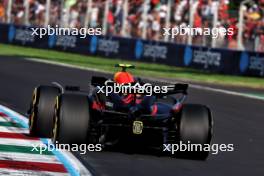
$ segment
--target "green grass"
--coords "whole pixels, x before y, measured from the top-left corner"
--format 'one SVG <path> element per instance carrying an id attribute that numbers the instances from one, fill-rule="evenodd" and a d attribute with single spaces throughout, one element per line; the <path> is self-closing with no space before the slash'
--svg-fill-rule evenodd
<path id="1" fill-rule="evenodd" d="M 24 47 L 2 44 L 0 44 L 0 55 L 13 56 L 19 56 L 31 58 L 36 58 L 59 62 L 68 64 L 90 68 L 94 68 L 112 73 L 117 69 L 113 69 L 113 65 L 117 63 L 127 63 L 136 65 L 136 69 L 132 70 L 133 74 L 138 75 L 154 78 L 161 78 L 178 79 L 185 81 L 198 82 L 232 86 L 238 86 L 256 88 L 264 88 L 264 79 L 262 78 L 245 77 L 239 76 L 234 76 L 215 74 L 197 70 L 164 65 L 160 64 L 154 64 L 138 62 L 126 61 L 119 59 L 107 59 L 100 57 L 87 56 L 83 55 L 62 52 L 49 50 L 28 48 Z"/>

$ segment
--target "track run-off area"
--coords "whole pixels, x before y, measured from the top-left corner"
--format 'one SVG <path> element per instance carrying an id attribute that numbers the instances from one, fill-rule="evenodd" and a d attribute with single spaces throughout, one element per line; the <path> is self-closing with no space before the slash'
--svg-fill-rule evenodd
<path id="1" fill-rule="evenodd" d="M 82 164 L 94 175 L 114 176 L 118 175 L 122 176 L 127 175 L 139 176 L 148 175 L 156 176 L 161 175 L 171 176 L 184 175 L 188 176 L 243 175 L 264 176 L 264 130 L 263 126 L 264 122 L 264 100 L 252 98 L 221 91 L 215 91 L 201 87 L 190 86 L 187 102 L 204 104 L 211 108 L 214 120 L 214 132 L 212 144 L 234 144 L 234 151 L 230 152 L 220 152 L 214 156 L 212 153 L 206 161 L 200 161 L 174 158 L 166 156 L 157 156 L 149 154 L 138 153 L 130 154 L 119 152 L 101 151 L 103 152 L 89 152 L 84 155 L 77 152 L 70 154 L 75 156 Z M 67 164 L 56 154 L 44 155 L 39 156 L 28 152 L 28 144 L 32 142 L 43 142 L 42 139 L 32 139 L 27 137 L 27 127 L 22 125 L 28 120 L 25 118 L 23 123 L 18 121 L 19 117 L 14 118 L 13 114 L 24 117 L 28 108 L 34 87 L 43 84 L 49 84 L 55 81 L 65 85 L 79 85 L 81 89 L 88 90 L 91 76 L 98 75 L 111 77 L 109 74 L 75 68 L 71 68 L 52 64 L 42 63 L 27 60 L 20 58 L 0 56 L 0 101 L 1 107 L 7 107 L 13 111 L 11 115 L 0 108 L 0 175 L 19 175 L 19 171 L 27 172 L 39 174 L 41 171 L 44 174 L 69 174 L 69 170 L 68 165 L 75 168 L 77 166 L 73 164 Z M 32 157 L 32 160 L 24 156 L 25 153 Z M 45 164 L 51 164 L 52 166 L 46 168 Z M 20 167 L 20 163 L 25 163 L 24 167 Z M 12 155 L 15 151 L 18 155 Z M 35 162 L 41 166 L 35 166 Z M 15 145 L 20 147 L 11 147 Z"/>
<path id="2" fill-rule="evenodd" d="M 42 150 L 46 144 L 51 143 L 49 139 L 39 138 L 34 138 L 29 136 L 28 123 L 28 119 L 21 115 L 4 106 L 0 105 L 0 175 L 17 175 L 56 176 L 70 175 L 74 176 L 85 175 L 92 175 L 71 153 L 52 150 L 48 151 L 49 150 Z"/>

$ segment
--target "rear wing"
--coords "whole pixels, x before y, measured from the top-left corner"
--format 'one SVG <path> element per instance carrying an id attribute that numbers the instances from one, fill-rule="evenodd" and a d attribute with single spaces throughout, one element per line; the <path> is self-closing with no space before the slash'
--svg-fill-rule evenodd
<path id="1" fill-rule="evenodd" d="M 178 94 L 181 93 L 187 95 L 188 86 L 189 86 L 188 84 L 180 83 L 175 83 L 177 84 L 169 85 L 164 85 L 167 89 L 166 93 L 162 93 L 156 94 L 153 92 L 152 94 L 156 96 L 161 97 L 168 95 Z M 106 77 L 101 77 L 93 76 L 91 80 L 91 84 L 96 87 L 99 86 L 104 86 L 106 85 L 106 81 L 110 79 L 104 78 Z M 110 81 L 107 84 L 107 86 L 114 86 L 114 82 Z M 138 84 L 138 82 L 134 82 L 136 83 L 132 83 L 131 86 L 135 86 L 133 85 Z M 152 85 L 150 83 L 150 86 L 152 86 L 153 89 L 151 90 L 154 90 L 154 86 L 156 85 Z M 143 94 L 147 94 L 145 93 L 140 93 Z M 124 86 L 126 86 L 125 84 Z"/>
<path id="2" fill-rule="evenodd" d="M 173 85 L 169 85 L 168 88 L 168 93 L 167 93 L 168 95 L 180 93 L 185 94 L 187 94 L 187 92 L 189 85 L 187 84 L 181 83 L 177 83 Z"/>
<path id="3" fill-rule="evenodd" d="M 105 83 L 108 79 L 104 77 L 92 76 L 91 83 L 91 85 L 96 86 L 94 87 L 99 86 L 105 85 Z"/>

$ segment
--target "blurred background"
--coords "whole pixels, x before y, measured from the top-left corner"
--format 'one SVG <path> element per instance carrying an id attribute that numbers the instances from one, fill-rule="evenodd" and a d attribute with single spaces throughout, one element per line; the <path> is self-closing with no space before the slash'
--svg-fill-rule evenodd
<path id="1" fill-rule="evenodd" d="M 247 50 L 251 51 L 264 52 L 264 0 L 247 0 L 243 1 L 239 0 L 220 0 L 218 1 L 210 0 L 118 0 L 25 0 L 0 0 L 0 23 L 12 23 L 22 25 L 45 26 L 49 25 L 53 26 L 82 28 L 83 27 L 101 27 L 104 35 L 120 36 L 130 38 L 139 38 L 151 40 L 170 42 L 182 44 L 189 44 L 217 48 L 228 48 L 236 50 Z M 167 27 L 188 26 L 192 27 L 211 28 L 218 27 L 233 28 L 234 35 L 220 36 L 214 40 L 211 36 L 178 36 L 172 39 L 163 35 L 163 28 Z"/>

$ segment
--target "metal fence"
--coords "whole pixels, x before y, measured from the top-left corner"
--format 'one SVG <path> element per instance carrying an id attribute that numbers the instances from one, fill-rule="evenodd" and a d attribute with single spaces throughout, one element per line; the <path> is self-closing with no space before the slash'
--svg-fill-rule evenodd
<path id="1" fill-rule="evenodd" d="M 158 0 L 156 1 L 150 0 L 60 0 L 56 1 L 46 0 L 0 0 L 0 22 L 26 25 L 41 26 L 48 26 L 73 27 L 77 28 L 86 27 L 102 27 L 103 34 L 108 35 L 127 37 L 140 38 L 151 40 L 173 42 L 182 44 L 186 44 L 220 48 L 225 48 L 264 52 L 264 21 L 262 15 L 264 11 L 263 4 L 255 4 L 248 0 L 244 1 L 241 5 L 239 10 L 231 14 L 228 8 L 228 0 L 222 0 L 217 1 L 207 0 Z M 163 35 L 163 28 L 174 28 L 174 27 L 184 26 L 206 28 L 211 28 L 222 27 L 227 29 L 231 27 L 234 31 L 233 35 L 218 36 L 216 39 L 211 36 L 204 35 L 190 36 L 192 35 L 177 36 L 173 38 Z"/>

